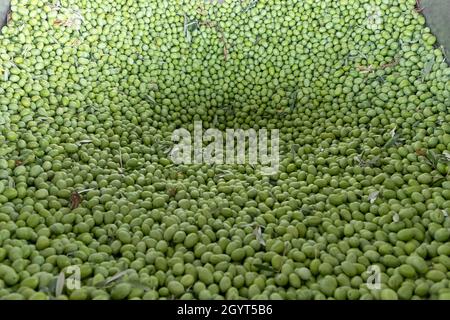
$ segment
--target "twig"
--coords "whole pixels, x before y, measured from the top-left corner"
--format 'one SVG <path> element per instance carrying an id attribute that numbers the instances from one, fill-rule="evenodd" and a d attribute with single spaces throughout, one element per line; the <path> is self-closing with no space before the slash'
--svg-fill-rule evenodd
<path id="1" fill-rule="evenodd" d="M 358 71 L 362 73 L 371 73 L 375 71 L 374 67 L 371 65 L 367 66 L 357 66 Z"/>
<path id="2" fill-rule="evenodd" d="M 248 6 L 241 10 L 243 11 L 240 11 L 244 13 L 250 10 L 256 6 L 259 0 L 252 0 Z M 241 2 L 242 4 L 242 1 Z"/>
<path id="3" fill-rule="evenodd" d="M 421 0 L 416 0 L 416 2 L 414 10 L 418 13 L 422 13 L 425 8 L 426 7 L 422 7 Z"/>
<path id="4" fill-rule="evenodd" d="M 224 58 L 226 62 L 228 59 L 229 51 L 229 47 L 228 42 L 225 36 L 221 27 L 214 22 L 210 20 L 200 21 L 200 25 L 204 25 L 210 28 L 215 28 L 216 32 L 218 32 L 220 36 L 220 40 L 223 44 L 224 46 L 223 48 Z"/>
<path id="5" fill-rule="evenodd" d="M 384 64 L 381 65 L 380 68 L 383 69 L 392 67 L 398 64 L 399 63 L 399 59 L 398 57 L 394 57 L 394 58 L 391 62 Z"/>
<path id="6" fill-rule="evenodd" d="M 119 157 L 120 166 L 119 170 L 118 170 L 120 174 L 123 174 L 124 173 L 123 164 L 121 149 L 119 146 L 119 155 L 120 159 Z"/>

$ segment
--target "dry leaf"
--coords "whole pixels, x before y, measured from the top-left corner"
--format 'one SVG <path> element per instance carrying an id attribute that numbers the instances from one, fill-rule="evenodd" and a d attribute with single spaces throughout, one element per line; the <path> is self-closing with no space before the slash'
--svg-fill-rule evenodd
<path id="1" fill-rule="evenodd" d="M 420 13 L 426 8 L 422 7 L 421 0 L 416 0 L 416 2 L 414 10 L 419 13 Z"/>
<path id="2" fill-rule="evenodd" d="M 170 188 L 167 190 L 167 194 L 171 197 L 174 197 L 177 193 L 177 189 L 175 188 Z"/>
<path id="3" fill-rule="evenodd" d="M 285 255 L 292 249 L 291 245 L 289 241 L 285 241 L 284 246 L 283 256 L 287 256 Z M 316 246 L 315 251 L 316 249 L 316 255 L 317 253 L 318 248 Z"/>
<path id="4" fill-rule="evenodd" d="M 80 194 L 76 191 L 73 191 L 70 198 L 70 205 L 72 210 L 78 208 L 82 200 L 82 198 Z"/>
<path id="5" fill-rule="evenodd" d="M 55 19 L 55 21 L 53 23 L 54 25 L 59 26 L 64 25 L 66 22 L 60 19 Z"/>
<path id="6" fill-rule="evenodd" d="M 12 12 L 10 9 L 7 15 L 7 18 L 6 23 L 9 24 L 12 20 Z"/>
<path id="7" fill-rule="evenodd" d="M 382 69 L 389 68 L 394 66 L 398 64 L 399 63 L 399 59 L 397 57 L 395 58 L 391 62 L 381 65 L 381 67 Z"/>
<path id="8" fill-rule="evenodd" d="M 422 156 L 426 156 L 426 151 L 423 149 L 418 149 L 415 151 L 417 155 Z"/>
<path id="9" fill-rule="evenodd" d="M 224 52 L 224 58 L 226 62 L 228 59 L 228 49 L 226 45 L 225 45 L 223 50 Z"/>

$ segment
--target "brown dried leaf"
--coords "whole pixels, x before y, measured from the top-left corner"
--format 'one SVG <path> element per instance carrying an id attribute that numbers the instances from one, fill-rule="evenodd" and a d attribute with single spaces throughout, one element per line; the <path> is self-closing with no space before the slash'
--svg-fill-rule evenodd
<path id="1" fill-rule="evenodd" d="M 421 1 L 422 0 L 416 0 L 415 10 L 416 12 L 420 13 L 426 8 L 422 6 Z"/>
<path id="2" fill-rule="evenodd" d="M 66 22 L 60 19 L 55 19 L 55 21 L 53 23 L 54 25 L 59 26 L 66 24 L 64 23 Z"/>
<path id="3" fill-rule="evenodd" d="M 225 44 L 223 51 L 224 49 L 224 58 L 226 62 L 228 59 L 228 49 L 226 45 Z"/>
<path id="4" fill-rule="evenodd" d="M 167 194 L 171 197 L 174 197 L 177 193 L 177 188 L 170 188 L 167 190 Z"/>
<path id="5" fill-rule="evenodd" d="M 7 18 L 6 23 L 9 24 L 12 20 L 12 11 L 10 10 L 7 14 Z"/>
<path id="6" fill-rule="evenodd" d="M 396 57 L 395 59 L 388 63 L 381 65 L 382 70 L 383 69 L 392 67 L 398 64 L 399 62 L 399 61 Z"/>
<path id="7" fill-rule="evenodd" d="M 71 208 L 72 210 L 77 208 L 80 204 L 82 200 L 82 198 L 80 194 L 76 191 L 75 191 L 71 193 L 70 202 Z"/>
<path id="8" fill-rule="evenodd" d="M 367 66 L 363 66 L 359 65 L 358 67 L 357 65 L 357 70 L 362 73 L 369 73 L 374 72 L 374 69 L 372 65 Z"/>
<path id="9" fill-rule="evenodd" d="M 422 156 L 426 156 L 427 152 L 426 154 L 426 150 L 422 149 L 418 149 L 415 151 L 417 155 Z"/>

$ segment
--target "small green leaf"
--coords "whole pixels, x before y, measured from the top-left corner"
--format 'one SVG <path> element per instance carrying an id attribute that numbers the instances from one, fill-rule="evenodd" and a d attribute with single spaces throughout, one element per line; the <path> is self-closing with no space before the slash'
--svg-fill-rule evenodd
<path id="1" fill-rule="evenodd" d="M 266 271 L 274 273 L 276 273 L 276 270 L 271 267 L 267 265 L 259 264 L 254 264 L 252 265 L 260 271 Z"/>
<path id="2" fill-rule="evenodd" d="M 440 177 L 442 178 L 439 178 L 432 183 L 432 187 L 439 187 L 442 183 L 443 182 L 446 180 L 444 177 Z"/>

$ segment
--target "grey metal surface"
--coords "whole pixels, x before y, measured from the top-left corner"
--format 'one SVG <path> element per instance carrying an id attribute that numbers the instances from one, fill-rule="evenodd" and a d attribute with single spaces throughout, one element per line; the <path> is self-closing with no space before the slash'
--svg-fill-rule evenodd
<path id="1" fill-rule="evenodd" d="M 432 32 L 437 38 L 440 44 L 445 48 L 448 59 L 450 59 L 450 0 L 421 0 L 421 7 L 425 9 L 422 11 L 430 28 Z"/>
<path id="2" fill-rule="evenodd" d="M 9 10 L 10 4 L 10 0 L 0 0 L 0 28 L 4 26 L 6 24 L 7 14 Z"/>
<path id="3" fill-rule="evenodd" d="M 446 50 L 447 55 L 450 60 L 450 0 L 420 0 L 419 2 L 422 8 L 424 8 L 423 13 L 426 17 L 427 23 L 432 31 L 436 36 L 440 44 L 442 44 Z M 0 0 L 0 28 L 6 24 L 7 14 L 9 10 L 10 4 L 10 0 Z"/>

